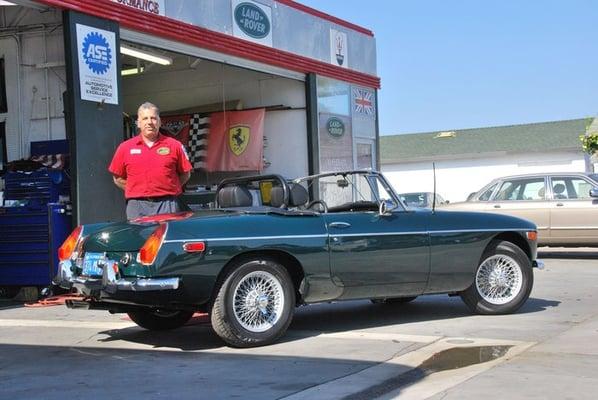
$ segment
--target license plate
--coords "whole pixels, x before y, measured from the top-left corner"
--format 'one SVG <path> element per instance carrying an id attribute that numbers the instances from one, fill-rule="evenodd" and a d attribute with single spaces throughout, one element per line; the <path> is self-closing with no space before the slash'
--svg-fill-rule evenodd
<path id="1" fill-rule="evenodd" d="M 102 275 L 102 269 L 98 266 L 98 262 L 104 258 L 104 253 L 85 253 L 83 261 L 83 268 L 82 275 L 91 276 L 95 276 Z"/>

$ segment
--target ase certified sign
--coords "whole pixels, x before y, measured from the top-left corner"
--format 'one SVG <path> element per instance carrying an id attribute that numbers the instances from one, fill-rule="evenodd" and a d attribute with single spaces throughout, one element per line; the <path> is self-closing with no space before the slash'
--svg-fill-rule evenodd
<path id="1" fill-rule="evenodd" d="M 245 0 L 232 0 L 233 35 L 241 38 L 272 47 L 272 35 L 271 8 L 256 2 Z"/>

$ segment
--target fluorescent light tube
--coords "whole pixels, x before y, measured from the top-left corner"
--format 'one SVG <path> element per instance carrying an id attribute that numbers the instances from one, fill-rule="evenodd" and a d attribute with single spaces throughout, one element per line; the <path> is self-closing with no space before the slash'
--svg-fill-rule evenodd
<path id="1" fill-rule="evenodd" d="M 130 68 L 121 70 L 121 76 L 127 76 L 136 74 L 141 73 L 144 71 L 144 67 L 136 67 L 134 68 Z"/>
<path id="2" fill-rule="evenodd" d="M 155 54 L 145 50 L 142 50 L 127 46 L 128 45 L 121 44 L 120 48 L 120 52 L 127 55 L 148 61 L 162 65 L 171 65 L 173 61 L 172 58 L 160 55 Z"/>

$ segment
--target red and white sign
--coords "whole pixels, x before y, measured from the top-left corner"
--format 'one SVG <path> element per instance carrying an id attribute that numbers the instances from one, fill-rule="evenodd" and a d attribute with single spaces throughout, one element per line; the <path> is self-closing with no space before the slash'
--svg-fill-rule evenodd
<path id="1" fill-rule="evenodd" d="M 352 88 L 353 109 L 354 113 L 364 115 L 370 117 L 375 117 L 374 93 L 372 90 L 359 88 Z"/>
<path id="2" fill-rule="evenodd" d="M 164 16 L 165 14 L 165 0 L 110 0 L 116 3 L 142 11 Z"/>

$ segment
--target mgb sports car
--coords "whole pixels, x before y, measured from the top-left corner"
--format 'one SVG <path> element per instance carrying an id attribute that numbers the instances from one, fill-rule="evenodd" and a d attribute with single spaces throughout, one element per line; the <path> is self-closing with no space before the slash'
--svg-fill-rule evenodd
<path id="1" fill-rule="evenodd" d="M 348 171 L 315 175 L 289 181 L 278 175 L 263 175 L 224 180 L 218 187 L 214 207 L 200 211 L 144 217 L 124 222 L 83 225 L 76 228 L 59 249 L 60 268 L 54 283 L 83 295 L 81 299 L 66 302 L 70 308 L 103 309 L 113 313 L 127 313 L 136 324 L 150 330 L 166 330 L 183 326 L 197 310 L 209 313 L 213 329 L 228 344 L 237 348 L 271 344 L 284 334 L 292 320 L 295 307 L 304 304 L 360 299 L 393 304 L 408 302 L 421 295 L 444 293 L 460 296 L 473 313 L 500 314 L 515 312 L 528 299 L 533 283 L 533 268 L 543 265 L 536 259 L 537 231 L 534 223 L 511 216 L 471 212 L 455 212 L 430 209 L 411 209 L 402 202 L 382 175 L 372 171 Z"/>

